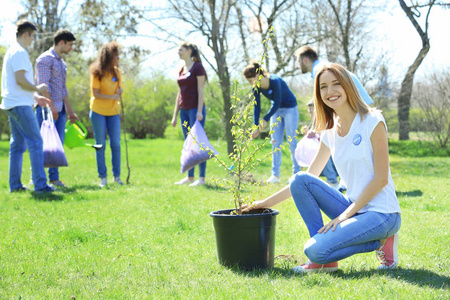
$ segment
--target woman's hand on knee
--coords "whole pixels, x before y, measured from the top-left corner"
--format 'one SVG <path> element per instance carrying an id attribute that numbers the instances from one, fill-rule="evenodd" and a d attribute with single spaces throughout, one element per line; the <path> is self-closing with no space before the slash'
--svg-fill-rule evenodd
<path id="1" fill-rule="evenodd" d="M 332 229 L 332 231 L 335 231 L 338 225 L 339 224 L 345 220 L 345 218 L 341 216 L 338 216 L 338 217 L 332 220 L 327 224 L 318 230 L 318 233 L 327 233 L 329 229 L 333 228 Z"/>

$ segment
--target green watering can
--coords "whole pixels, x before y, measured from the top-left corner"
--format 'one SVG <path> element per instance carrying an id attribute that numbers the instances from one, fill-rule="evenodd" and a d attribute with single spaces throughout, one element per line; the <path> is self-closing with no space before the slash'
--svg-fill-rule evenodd
<path id="1" fill-rule="evenodd" d="M 84 125 L 80 122 L 76 120 L 76 123 L 70 123 L 70 121 L 67 121 L 65 128 L 65 136 L 64 145 L 65 145 L 71 149 L 77 147 L 91 147 L 97 150 L 99 150 L 104 146 L 102 145 L 95 145 L 84 143 L 84 139 L 86 138 L 88 132 Z"/>

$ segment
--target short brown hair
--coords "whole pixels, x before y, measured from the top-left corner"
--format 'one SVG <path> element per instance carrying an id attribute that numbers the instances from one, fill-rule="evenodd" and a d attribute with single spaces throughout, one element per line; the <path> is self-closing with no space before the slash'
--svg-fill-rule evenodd
<path id="1" fill-rule="evenodd" d="M 315 78 L 314 93 L 315 118 L 316 120 L 315 131 L 318 132 L 328 129 L 334 128 L 334 110 L 325 104 L 320 93 L 320 78 L 324 73 L 328 71 L 333 73 L 343 88 L 347 96 L 347 100 L 354 111 L 358 112 L 362 119 L 371 109 L 363 100 L 351 76 L 350 72 L 341 65 L 333 63 L 325 63 L 318 72 Z"/>
<path id="2" fill-rule="evenodd" d="M 302 58 L 304 57 L 308 58 L 313 62 L 314 62 L 319 59 L 318 58 L 317 52 L 311 47 L 309 46 L 303 46 L 296 50 L 296 55 Z"/>
<path id="3" fill-rule="evenodd" d="M 69 31 L 65 29 L 60 29 L 62 30 L 58 30 L 54 36 L 54 45 L 57 45 L 61 40 L 65 42 L 75 41 L 76 39 L 73 34 Z"/>
<path id="4" fill-rule="evenodd" d="M 25 32 L 29 32 L 30 34 L 35 31 L 37 30 L 37 29 L 34 23 L 25 19 L 20 19 L 16 24 L 17 26 L 16 37 L 21 37 Z"/>

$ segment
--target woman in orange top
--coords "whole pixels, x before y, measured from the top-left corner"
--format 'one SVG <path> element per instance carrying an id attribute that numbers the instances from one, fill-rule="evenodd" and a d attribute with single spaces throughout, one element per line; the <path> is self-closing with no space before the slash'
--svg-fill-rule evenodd
<path id="1" fill-rule="evenodd" d="M 121 82 L 121 74 L 119 68 L 119 55 L 120 47 L 117 42 L 113 41 L 103 46 L 97 58 L 90 67 L 91 100 L 90 105 L 90 117 L 93 127 L 96 144 L 105 145 L 106 137 L 106 131 L 109 135 L 112 158 L 112 168 L 114 180 L 117 184 L 124 185 L 120 179 L 121 166 L 120 127 L 120 104 L 122 91 Z M 96 157 L 98 174 L 101 179 L 100 187 L 107 186 L 107 170 L 105 162 L 105 147 L 104 147 L 96 152 Z"/>

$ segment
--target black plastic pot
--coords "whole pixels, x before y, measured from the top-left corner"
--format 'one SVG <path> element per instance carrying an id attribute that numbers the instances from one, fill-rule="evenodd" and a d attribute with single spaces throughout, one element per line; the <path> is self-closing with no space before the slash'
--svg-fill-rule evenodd
<path id="1" fill-rule="evenodd" d="M 238 266 L 245 269 L 258 269 L 272 268 L 274 265 L 275 241 L 276 217 L 280 212 L 272 209 L 255 210 L 248 214 L 240 215 L 229 215 L 233 209 L 212 212 L 210 215 L 212 217 L 215 230 L 217 251 L 219 263 L 229 267 Z"/>

